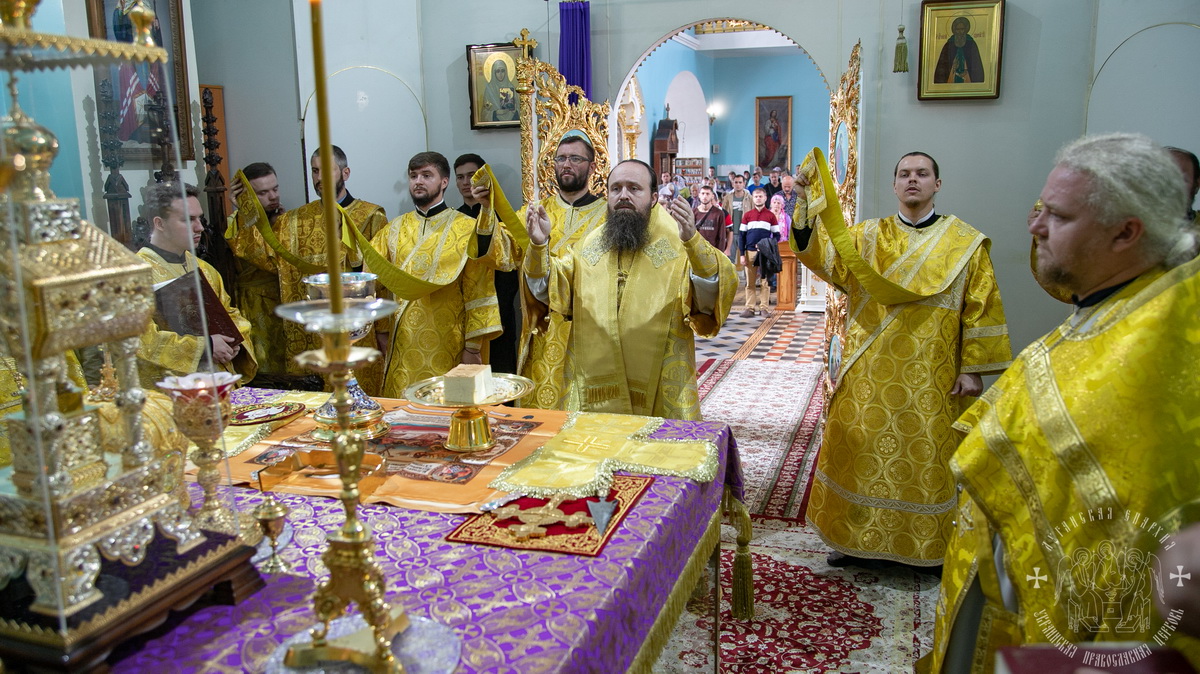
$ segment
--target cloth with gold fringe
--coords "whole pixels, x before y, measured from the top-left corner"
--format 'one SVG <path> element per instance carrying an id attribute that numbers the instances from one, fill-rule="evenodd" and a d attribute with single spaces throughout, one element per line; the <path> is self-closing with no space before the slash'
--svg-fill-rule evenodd
<path id="1" fill-rule="evenodd" d="M 492 512 L 471 516 L 447 536 L 447 542 L 470 543 L 518 549 L 540 550 L 595 557 L 601 553 L 629 511 L 655 478 L 638 475 L 616 475 L 606 497 L 617 505 L 602 535 L 590 520 L 572 528 L 562 521 L 547 524 L 545 533 L 535 537 L 519 538 L 509 528 L 522 522 L 515 516 L 499 519 Z M 588 502 L 599 502 L 598 496 L 563 501 L 557 508 L 564 516 L 589 514 Z M 522 497 L 510 503 L 522 510 L 529 510 L 545 506 L 551 502 L 548 498 Z"/>
<path id="2" fill-rule="evenodd" d="M 1066 641 L 1163 641 L 1183 652 L 1194 665 L 1200 663 L 1200 643 L 1164 625 L 1155 609 L 1154 587 L 1168 583 L 1153 554 L 1183 526 L 1200 520 L 1200 434 L 1193 420 L 1200 405 L 1200 383 L 1191 373 L 1200 355 L 1194 327 L 1200 311 L 1200 258 L 1171 269 L 1152 269 L 1097 305 L 1077 310 L 1066 322 L 1022 351 L 1010 368 L 956 424 L 968 432 L 950 466 L 965 488 L 943 573 L 933 652 L 923 665 L 939 672 L 967 590 L 977 578 L 984 595 L 983 619 L 975 643 L 975 659 L 988 672 L 997 647 L 1048 641 L 1056 631 Z M 997 539 L 1002 546 L 1004 567 L 1016 587 L 1017 613 L 1005 610 L 993 555 Z M 1099 593 L 1104 593 L 1102 605 L 1088 603 Z"/>
<path id="3" fill-rule="evenodd" d="M 801 168 L 811 178 L 806 200 L 799 200 L 790 244 L 801 262 L 848 296 L 846 340 L 830 369 L 837 386 L 829 403 L 826 426 L 811 491 L 808 518 L 829 546 L 846 554 L 923 566 L 941 565 L 956 500 L 948 463 L 961 436 L 950 427 L 962 411 L 960 398 L 949 393 L 960 373 L 992 374 L 1003 371 L 1012 358 L 1004 312 L 984 235 L 952 215 L 920 228 L 903 225 L 895 215 L 846 227 L 824 156 L 815 148 Z"/>
<path id="4" fill-rule="evenodd" d="M 720 539 L 720 506 L 730 478 L 726 468 L 734 443 L 725 425 L 670 422 L 673 434 L 693 430 L 713 441 L 720 450 L 714 480 L 706 483 L 668 476 L 655 478 L 600 554 L 594 557 L 446 542 L 445 535 L 463 521 L 463 516 L 368 504 L 358 509 L 364 525 L 376 539 L 376 561 L 388 581 L 388 601 L 453 628 L 463 641 L 457 672 L 513 671 L 539 673 L 579 671 L 583 662 L 592 671 L 649 673 Z M 288 523 L 294 532 L 293 542 L 280 551 L 295 573 L 268 576 L 266 587 L 238 606 L 213 606 L 182 619 L 180 625 L 114 665 L 114 673 L 222 668 L 229 671 L 262 671 L 276 644 L 313 626 L 311 595 L 314 584 L 328 573 L 318 556 L 330 522 L 340 521 L 342 505 L 334 499 L 283 493 L 275 495 L 290 511 Z M 250 511 L 262 500 L 259 492 L 234 486 L 231 492 L 239 511 Z"/>

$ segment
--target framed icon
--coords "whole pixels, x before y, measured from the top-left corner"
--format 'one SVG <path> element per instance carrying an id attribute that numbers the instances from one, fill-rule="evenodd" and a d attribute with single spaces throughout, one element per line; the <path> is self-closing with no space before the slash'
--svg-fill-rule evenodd
<path id="1" fill-rule="evenodd" d="M 925 100 L 998 98 L 999 93 L 1002 53 L 1004 0 L 985 0 L 973 2 L 938 0 L 924 0 L 922 4 L 920 51 L 918 78 L 918 99 Z"/>
<path id="2" fill-rule="evenodd" d="M 184 15 L 180 0 L 146 0 L 146 5 L 156 13 L 150 32 L 156 45 L 166 50 L 169 56 L 168 64 L 123 64 L 94 68 L 98 93 L 103 80 L 109 80 L 117 113 L 116 132 L 126 158 L 135 161 L 151 161 L 152 119 L 148 108 L 162 93 L 170 112 L 166 115 L 178 135 L 180 160 L 195 160 L 183 25 Z M 122 42 L 133 42 L 134 29 L 127 13 L 135 4 L 126 0 L 86 0 L 90 37 Z"/>
<path id="3" fill-rule="evenodd" d="M 471 113 L 471 129 L 500 128 L 518 128 L 520 124 L 516 80 L 516 65 L 521 53 L 520 49 L 511 43 L 496 43 L 480 45 L 467 45 L 466 50 Z"/>
<path id="4" fill-rule="evenodd" d="M 756 148 L 756 165 L 767 173 L 774 167 L 785 168 L 791 166 L 791 152 L 792 96 L 777 96 L 775 97 L 757 97 L 755 110 Z"/>

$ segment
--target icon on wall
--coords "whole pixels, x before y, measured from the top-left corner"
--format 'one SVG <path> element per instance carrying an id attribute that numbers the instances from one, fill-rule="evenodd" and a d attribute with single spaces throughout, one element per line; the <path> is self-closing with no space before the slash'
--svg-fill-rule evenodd
<path id="1" fill-rule="evenodd" d="M 495 43 L 482 45 L 467 45 L 468 84 L 471 106 L 471 129 L 520 127 L 520 123 L 516 85 L 516 64 L 522 51 L 511 43 Z"/>
<path id="2" fill-rule="evenodd" d="M 922 5 L 920 52 L 918 75 L 918 100 L 998 98 L 1001 66 L 1004 0 L 992 0 L 969 2 L 938 0 L 925 0 Z"/>

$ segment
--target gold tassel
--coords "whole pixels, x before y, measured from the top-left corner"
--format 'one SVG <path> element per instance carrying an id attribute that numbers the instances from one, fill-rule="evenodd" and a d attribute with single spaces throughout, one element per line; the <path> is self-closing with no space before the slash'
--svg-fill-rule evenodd
<path id="1" fill-rule="evenodd" d="M 893 72 L 909 72 L 908 61 L 908 48 L 907 41 L 904 35 L 905 26 L 900 24 L 898 28 L 899 32 L 895 49 L 894 65 Z"/>
<path id="2" fill-rule="evenodd" d="M 754 582 L 753 567 L 749 547 L 752 536 L 752 523 L 746 506 L 732 495 L 727 488 L 724 495 L 724 510 L 731 520 L 737 531 L 737 545 L 734 558 L 732 583 L 731 612 L 732 617 L 737 620 L 750 621 L 754 619 Z"/>

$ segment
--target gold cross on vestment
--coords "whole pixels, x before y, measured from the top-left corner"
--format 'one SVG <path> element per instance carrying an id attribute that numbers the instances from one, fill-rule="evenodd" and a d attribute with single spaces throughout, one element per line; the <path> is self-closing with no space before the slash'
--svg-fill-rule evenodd
<path id="1" fill-rule="evenodd" d="M 530 31 L 526 28 L 522 28 L 520 32 L 520 38 L 512 40 L 512 44 L 522 50 L 522 58 L 527 59 L 531 57 L 531 52 L 538 44 L 537 40 L 530 37 Z"/>

